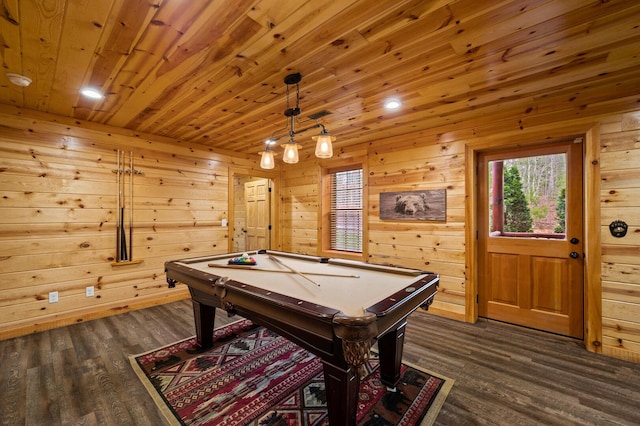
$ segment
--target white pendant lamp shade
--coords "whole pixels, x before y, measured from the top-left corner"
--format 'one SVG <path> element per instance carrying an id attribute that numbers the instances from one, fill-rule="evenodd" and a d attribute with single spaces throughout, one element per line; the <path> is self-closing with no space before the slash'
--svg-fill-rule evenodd
<path id="1" fill-rule="evenodd" d="M 282 145 L 284 149 L 283 160 L 285 163 L 292 164 L 298 163 L 299 159 L 298 148 L 300 147 L 295 142 L 291 141 Z"/>
<path id="2" fill-rule="evenodd" d="M 262 152 L 262 154 L 260 163 L 260 167 L 263 169 L 273 169 L 274 167 L 274 154 L 272 151 L 266 150 Z"/>
<path id="3" fill-rule="evenodd" d="M 315 157 L 323 159 L 330 158 L 333 156 L 333 152 L 332 143 L 336 138 L 332 136 L 323 130 L 321 134 L 317 136 L 313 136 L 312 139 L 316 142 Z"/>

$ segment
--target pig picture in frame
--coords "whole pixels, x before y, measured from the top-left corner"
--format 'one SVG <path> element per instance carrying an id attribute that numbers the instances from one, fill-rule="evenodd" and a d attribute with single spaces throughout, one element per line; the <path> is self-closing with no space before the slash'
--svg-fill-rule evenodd
<path id="1" fill-rule="evenodd" d="M 380 193 L 380 220 L 417 220 L 446 221 L 446 189 L 440 189 L 438 190 L 429 190 Z"/>

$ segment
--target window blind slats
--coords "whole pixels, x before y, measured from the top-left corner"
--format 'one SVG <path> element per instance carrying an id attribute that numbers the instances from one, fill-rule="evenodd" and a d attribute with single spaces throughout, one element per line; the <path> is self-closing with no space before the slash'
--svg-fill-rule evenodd
<path id="1" fill-rule="evenodd" d="M 337 172 L 332 175 L 331 220 L 331 249 L 354 252 L 362 252 L 362 232 L 363 214 L 362 210 L 363 200 L 363 186 L 362 169 Z"/>

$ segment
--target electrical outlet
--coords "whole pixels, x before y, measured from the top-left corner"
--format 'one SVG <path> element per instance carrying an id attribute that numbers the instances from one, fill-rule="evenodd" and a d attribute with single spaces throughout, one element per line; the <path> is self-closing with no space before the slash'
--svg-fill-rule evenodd
<path id="1" fill-rule="evenodd" d="M 58 302 L 58 292 L 56 291 L 52 291 L 54 292 L 49 292 L 49 303 L 54 303 Z"/>
<path id="2" fill-rule="evenodd" d="M 93 286 L 89 286 L 87 287 L 86 288 L 86 297 L 93 297 L 94 295 L 94 288 Z"/>

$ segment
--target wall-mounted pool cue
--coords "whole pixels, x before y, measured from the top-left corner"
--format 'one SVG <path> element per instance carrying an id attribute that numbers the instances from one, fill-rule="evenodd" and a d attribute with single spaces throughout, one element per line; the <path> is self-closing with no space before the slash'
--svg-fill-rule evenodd
<path id="1" fill-rule="evenodd" d="M 121 172 L 120 158 L 121 160 L 120 150 L 117 150 L 116 168 L 114 171 L 116 174 L 116 260 L 118 263 L 121 259 L 121 232 L 120 228 L 121 224 L 120 218 L 121 188 L 120 180 L 121 182 Z"/>
<path id="2" fill-rule="evenodd" d="M 129 259 L 132 260 L 133 258 L 133 245 L 132 247 L 133 241 L 132 235 L 133 225 L 133 207 L 134 209 L 133 202 L 133 179 L 134 173 L 133 160 L 133 156 L 132 151 L 129 151 L 129 165 L 130 175 L 129 180 L 130 184 L 129 197 L 129 202 L 130 206 L 129 213 Z"/>
<path id="3" fill-rule="evenodd" d="M 118 170 L 117 175 L 119 176 L 118 185 L 118 203 L 119 207 L 118 216 L 119 214 L 118 221 L 119 236 L 118 245 L 118 254 L 117 261 L 125 261 L 129 260 L 127 253 L 127 246 L 125 226 L 125 206 L 126 198 L 125 194 L 126 188 L 126 182 L 125 175 L 126 171 L 125 164 L 126 156 L 124 151 L 118 150 Z"/>
<path id="4" fill-rule="evenodd" d="M 134 170 L 133 155 L 132 151 L 129 151 L 128 167 L 125 151 L 117 149 L 116 169 L 112 171 L 116 174 L 116 229 L 117 233 L 116 238 L 116 263 L 122 262 L 131 263 L 133 258 L 133 212 L 134 208 L 133 197 L 134 186 L 133 181 L 134 174 L 143 174 L 142 170 Z M 127 242 L 127 232 L 129 241 Z M 128 181 L 126 177 L 128 175 Z"/>

